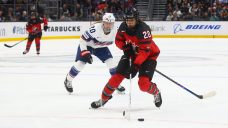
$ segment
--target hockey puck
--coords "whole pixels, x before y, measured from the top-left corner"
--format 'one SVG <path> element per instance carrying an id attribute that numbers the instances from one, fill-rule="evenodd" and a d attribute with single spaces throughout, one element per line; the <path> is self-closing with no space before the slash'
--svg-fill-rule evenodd
<path id="1" fill-rule="evenodd" d="M 125 116 L 125 111 L 123 111 L 123 116 Z"/>
<path id="2" fill-rule="evenodd" d="M 144 118 L 138 118 L 138 121 L 144 121 Z"/>

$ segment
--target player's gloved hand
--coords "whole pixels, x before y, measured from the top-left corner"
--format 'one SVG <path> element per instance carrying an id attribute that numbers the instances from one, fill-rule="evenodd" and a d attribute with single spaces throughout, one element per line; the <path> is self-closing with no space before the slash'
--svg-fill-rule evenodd
<path id="1" fill-rule="evenodd" d="M 44 26 L 44 31 L 46 32 L 49 27 L 48 26 Z"/>
<path id="2" fill-rule="evenodd" d="M 136 75 L 139 69 L 139 66 L 138 66 L 134 64 L 132 64 L 131 67 L 130 66 L 126 75 L 125 73 L 125 78 L 130 79 L 130 75 L 132 79 L 133 78 L 136 76 Z"/>
<path id="3" fill-rule="evenodd" d="M 26 29 L 28 29 L 30 27 L 32 27 L 30 26 L 32 25 L 27 23 L 26 25 Z"/>
<path id="4" fill-rule="evenodd" d="M 92 64 L 93 61 L 90 51 L 86 50 L 82 50 L 84 51 L 81 51 L 81 55 L 84 60 L 90 64 Z"/>
<path id="5" fill-rule="evenodd" d="M 124 55 L 128 57 L 133 56 L 135 53 L 133 47 L 131 43 L 129 43 L 125 45 L 124 44 L 123 49 Z"/>
<path id="6" fill-rule="evenodd" d="M 131 64 L 130 69 L 129 67 L 129 72 L 130 74 L 134 73 L 138 71 L 140 66 L 139 66 L 135 64 Z"/>

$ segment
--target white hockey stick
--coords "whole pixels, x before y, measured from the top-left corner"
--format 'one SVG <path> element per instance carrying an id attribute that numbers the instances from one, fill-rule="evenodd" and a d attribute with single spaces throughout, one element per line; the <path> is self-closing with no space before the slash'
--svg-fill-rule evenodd
<path id="1" fill-rule="evenodd" d="M 123 116 L 128 120 L 132 119 L 131 118 L 131 99 L 132 85 L 132 75 L 130 72 L 130 79 L 129 77 L 130 82 L 129 91 L 129 100 L 128 109 L 123 111 Z M 131 68 L 132 61 L 130 57 L 129 60 L 129 65 Z"/>

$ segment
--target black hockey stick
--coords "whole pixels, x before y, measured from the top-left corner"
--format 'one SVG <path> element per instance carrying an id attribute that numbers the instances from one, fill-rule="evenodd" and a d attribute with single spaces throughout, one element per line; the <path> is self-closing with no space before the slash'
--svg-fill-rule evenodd
<path id="1" fill-rule="evenodd" d="M 180 84 L 169 77 L 162 73 L 156 69 L 155 71 L 159 74 L 171 81 L 182 88 L 183 89 L 187 91 L 193 95 L 200 99 L 203 99 L 214 96 L 215 94 L 216 96 L 216 92 L 214 91 L 209 92 L 203 95 L 196 94 L 196 93 L 192 91 Z"/>
<path id="2" fill-rule="evenodd" d="M 11 48 L 19 44 L 25 40 L 27 40 L 29 37 L 26 38 L 12 45 L 5 44 L 3 45 L 9 48 Z M 45 29 L 41 29 L 41 31 L 43 30 Z M 49 28 L 49 27 L 48 26 L 48 28 Z"/>
<path id="3" fill-rule="evenodd" d="M 5 47 L 11 48 L 19 44 L 25 40 L 29 39 L 28 38 L 28 37 L 12 45 L 4 44 Z"/>

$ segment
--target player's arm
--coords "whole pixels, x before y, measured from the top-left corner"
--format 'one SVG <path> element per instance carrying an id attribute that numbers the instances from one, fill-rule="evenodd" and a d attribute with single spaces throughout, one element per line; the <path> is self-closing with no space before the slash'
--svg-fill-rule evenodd
<path id="1" fill-rule="evenodd" d="M 124 33 L 120 31 L 118 31 L 116 35 L 115 42 L 116 46 L 120 49 L 123 50 L 123 46 L 126 45 L 125 42 L 125 40 Z"/>
<path id="2" fill-rule="evenodd" d="M 122 23 L 119 27 L 116 34 L 115 39 L 115 43 L 118 48 L 122 50 L 123 50 L 123 46 L 127 45 L 126 44 L 125 42 L 126 40 L 124 36 L 125 30 L 125 28 L 126 26 Z"/>
<path id="3" fill-rule="evenodd" d="M 80 47 L 81 51 L 86 50 L 87 50 L 87 43 L 91 41 L 93 37 L 92 36 L 90 32 L 88 31 L 90 30 L 86 30 L 82 35 L 80 39 Z"/>
<path id="4" fill-rule="evenodd" d="M 83 58 L 90 64 L 92 64 L 93 61 L 90 51 L 87 50 L 87 43 L 91 41 L 92 39 L 91 33 L 89 31 L 85 31 L 83 35 L 81 37 L 80 42 L 79 46 L 80 44 L 81 54 L 82 58 Z"/>
<path id="5" fill-rule="evenodd" d="M 139 40 L 140 38 L 137 51 L 138 53 L 134 61 L 135 66 L 136 65 L 140 65 L 147 59 L 151 52 L 152 40 L 151 32 L 149 30 L 147 31 L 143 31 L 141 37 L 140 35 Z"/>
<path id="6" fill-rule="evenodd" d="M 47 31 L 48 27 L 48 19 L 47 21 L 46 17 L 43 17 L 42 21 L 43 20 L 42 22 L 44 23 L 44 31 Z"/>
<path id="7" fill-rule="evenodd" d="M 26 29 L 30 34 L 32 31 L 32 24 L 27 23 L 26 25 Z"/>

